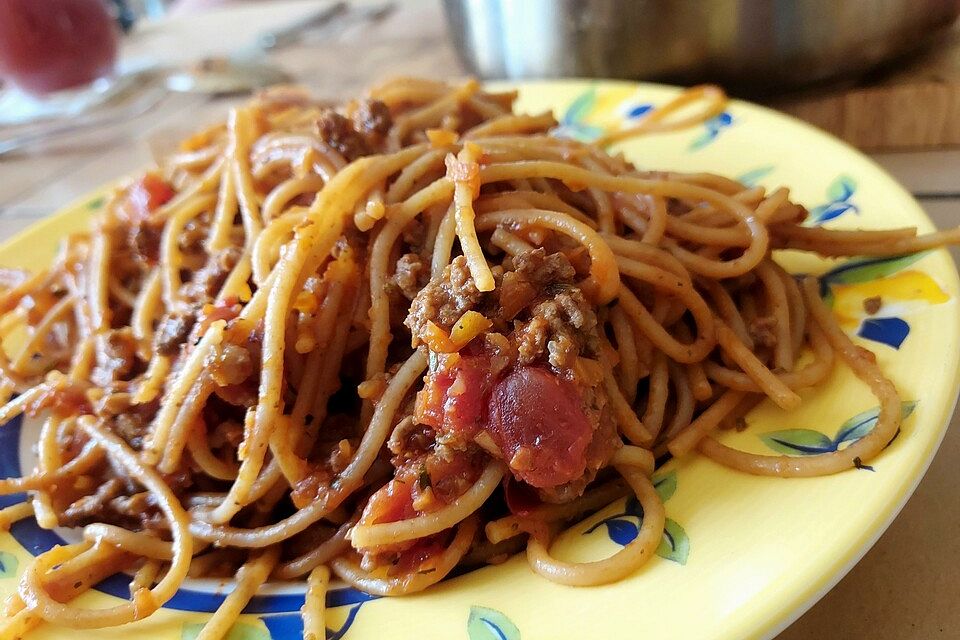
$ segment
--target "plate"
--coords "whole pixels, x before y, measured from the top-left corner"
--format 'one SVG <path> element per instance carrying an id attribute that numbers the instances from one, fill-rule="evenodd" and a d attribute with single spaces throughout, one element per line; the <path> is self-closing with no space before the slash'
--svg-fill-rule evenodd
<path id="1" fill-rule="evenodd" d="M 450 579 L 426 593 L 402 598 L 372 598 L 348 588 L 334 588 L 329 597 L 328 638 L 516 640 L 644 637 L 654 639 L 738 640 L 774 637 L 835 584 L 865 553 L 898 513 L 924 473 L 941 440 L 956 399 L 960 329 L 957 268 L 943 250 L 890 259 L 825 261 L 787 252 L 777 256 L 790 270 L 820 275 L 844 329 L 874 351 L 904 399 L 902 433 L 871 464 L 830 477 L 788 480 L 747 476 L 698 457 L 670 461 L 654 476 L 669 518 L 658 556 L 628 580 L 602 587 L 570 588 L 535 577 L 522 556 Z M 840 228 L 934 227 L 910 195 L 869 159 L 835 139 L 782 114 L 734 100 L 722 114 L 691 129 L 629 141 L 617 147 L 641 168 L 716 172 L 765 187 L 790 186 L 793 199 L 809 207 L 812 224 Z M 747 417 L 748 430 L 723 435 L 723 441 L 753 452 L 804 455 L 841 448 L 870 431 L 876 418 L 876 401 L 848 371 L 839 367 L 819 390 L 804 392 L 801 409 L 786 414 L 765 402 Z M 519 105 L 521 111 L 556 110 L 563 135 L 587 139 L 632 120 L 677 94 L 678 89 L 650 84 L 575 81 L 522 84 Z M 96 631 L 98 638 L 190 639 L 230 587 L 227 582 L 190 582 L 156 615 L 130 626 Z M 58 238 L 81 229 L 103 203 L 105 190 L 75 204 L 0 246 L 0 265 L 41 268 L 52 258 Z M 571 529 L 556 543 L 557 556 L 584 560 L 612 553 L 635 535 L 641 513 L 632 501 L 620 501 Z M 228 638 L 232 640 L 299 638 L 303 587 L 278 585 L 257 596 Z M 0 594 L 15 591 L 18 573 L 30 556 L 75 533 L 42 531 L 32 522 L 19 522 L 0 536 Z M 0 429 L 0 475 L 15 475 L 29 463 L 36 425 L 16 423 Z M 117 577 L 84 596 L 79 604 L 102 607 L 126 591 L 126 581 Z M 42 626 L 32 638 L 81 638 L 85 634 Z M 866 316 L 861 301 L 877 294 L 885 300 L 881 316 Z"/>

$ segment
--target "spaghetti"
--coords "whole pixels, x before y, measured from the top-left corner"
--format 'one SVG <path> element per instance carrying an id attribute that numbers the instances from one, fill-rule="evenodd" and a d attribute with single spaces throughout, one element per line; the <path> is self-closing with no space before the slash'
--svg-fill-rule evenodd
<path id="1" fill-rule="evenodd" d="M 735 469 L 759 475 L 804 476 L 841 472 L 876 456 L 899 429 L 899 395 L 868 352 L 849 341 L 821 300 L 817 281 L 789 276 L 772 258 L 773 249 L 802 249 L 826 256 L 886 254 L 919 250 L 960 240 L 957 229 L 918 237 L 914 230 L 833 231 L 801 225 L 807 213 L 782 188 L 769 193 L 719 176 L 640 171 L 601 146 L 631 136 L 688 125 L 722 110 L 725 98 L 716 87 L 696 87 L 632 127 L 591 144 L 551 136 L 553 116 L 514 114 L 514 93 L 485 93 L 474 80 L 457 85 L 403 78 L 372 88 L 364 98 L 332 108 L 293 88 L 278 88 L 232 110 L 226 123 L 197 132 L 160 166 L 116 190 L 88 234 L 68 237 L 51 269 L 34 275 L 5 272 L 0 297 L 0 418 L 6 422 L 23 413 L 44 418 L 35 471 L 0 483 L 0 492 L 30 491 L 32 501 L 0 511 L 0 528 L 34 514 L 42 526 L 84 527 L 82 542 L 42 553 L 24 572 L 17 597 L 7 605 L 6 633 L 21 634 L 44 622 L 80 629 L 116 625 L 147 617 L 171 598 L 186 576 L 236 576 L 236 586 L 198 637 L 222 639 L 257 589 L 267 580 L 303 580 L 308 584 L 304 616 L 307 637 L 322 638 L 330 573 L 368 593 L 397 596 L 429 588 L 458 566 L 494 561 L 525 546 L 532 570 L 564 585 L 596 585 L 627 577 L 651 558 L 662 536 L 665 513 L 650 480 L 656 456 L 700 453 Z M 788 411 L 800 403 L 799 391 L 823 382 L 838 361 L 849 367 L 877 395 L 881 411 L 874 431 L 842 450 L 804 457 L 760 456 L 731 449 L 713 437 L 766 398 Z M 646 514 L 637 538 L 608 560 L 568 563 L 550 556 L 550 542 L 561 527 L 633 491 Z M 81 609 L 70 602 L 91 584 L 71 588 L 78 573 L 100 579 L 119 570 L 131 571 L 131 601 L 108 609 Z"/>

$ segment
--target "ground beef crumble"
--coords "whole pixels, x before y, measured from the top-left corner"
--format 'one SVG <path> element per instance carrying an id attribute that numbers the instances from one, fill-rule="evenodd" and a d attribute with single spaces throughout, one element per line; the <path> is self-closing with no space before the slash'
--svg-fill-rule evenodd
<path id="1" fill-rule="evenodd" d="M 111 478 L 102 484 L 95 493 L 80 498 L 67 507 L 59 517 L 60 526 L 83 526 L 101 520 L 109 502 L 120 495 L 124 488 L 124 484 L 119 478 Z"/>
<path id="2" fill-rule="evenodd" d="M 514 257 L 508 266 L 513 268 L 500 275 L 497 289 L 489 293 L 478 292 L 464 256 L 458 256 L 444 270 L 442 276 L 429 282 L 414 297 L 405 324 L 412 332 L 415 344 L 429 321 L 448 331 L 467 310 L 478 310 L 493 321 L 496 328 L 504 328 L 511 333 L 519 356 L 519 363 L 525 365 L 545 360 L 557 371 L 570 370 L 578 356 L 595 357 L 598 349 L 597 316 L 581 291 L 575 284 L 576 271 L 563 253 L 548 254 L 539 248 Z M 401 258 L 395 278 L 397 286 L 414 286 L 409 272 L 419 264 L 411 253 Z"/>
<path id="3" fill-rule="evenodd" d="M 373 153 L 381 146 L 382 141 L 392 124 L 390 112 L 383 102 L 366 100 L 359 102 L 350 119 L 333 109 L 324 109 L 317 120 L 316 126 L 318 135 L 325 143 L 338 152 L 348 161 Z"/>
<path id="4" fill-rule="evenodd" d="M 386 104 L 378 100 L 367 100 L 359 101 L 351 117 L 354 130 L 366 136 L 368 140 L 372 137 L 379 138 L 385 137 L 392 125 L 392 118 L 389 109 Z"/>
<path id="5" fill-rule="evenodd" d="M 148 403 L 133 403 L 131 394 L 122 392 L 105 395 L 94 407 L 95 413 L 104 420 L 108 428 L 126 441 L 133 449 L 138 450 L 142 449 L 144 438 L 147 434 L 149 427 L 159 408 L 159 402 L 155 401 Z"/>
<path id="6" fill-rule="evenodd" d="M 127 379 L 133 371 L 136 361 L 136 343 L 131 328 L 126 328 L 107 331 L 98 335 L 96 339 L 96 365 L 91 374 L 91 379 L 95 384 L 105 387 L 116 381 Z"/>
<path id="7" fill-rule="evenodd" d="M 872 296 L 863 300 L 863 307 L 865 312 L 869 315 L 874 315 L 879 312 L 883 304 L 881 296 Z"/>
<path id="8" fill-rule="evenodd" d="M 210 257 L 205 265 L 195 273 L 190 282 L 184 287 L 183 292 L 186 297 L 197 302 L 206 302 L 215 297 L 225 282 L 229 274 L 238 263 L 243 251 L 238 247 L 230 247 Z"/>
<path id="9" fill-rule="evenodd" d="M 224 343 L 216 348 L 212 354 L 206 359 L 205 365 L 214 383 L 221 387 L 241 384 L 254 373 L 255 364 L 249 350 L 245 347 L 229 343 Z"/>
<path id="10" fill-rule="evenodd" d="M 598 344 L 597 321 L 595 313 L 578 288 L 571 288 L 537 304 L 532 310 L 531 319 L 518 333 L 521 337 L 520 358 L 522 364 L 530 364 L 546 355 L 550 364 L 557 370 L 570 369 L 581 352 L 589 355 L 596 353 Z"/>
<path id="11" fill-rule="evenodd" d="M 545 358 L 557 371 L 570 370 L 578 356 L 594 357 L 598 350 L 597 316 L 574 281 L 577 272 L 563 253 L 546 254 L 541 248 L 519 255 L 513 259 L 514 271 L 517 277 L 528 289 L 537 291 L 538 299 L 530 308 L 528 321 L 519 321 L 516 331 L 520 364 L 530 364 Z"/>
<path id="12" fill-rule="evenodd" d="M 476 308 L 484 298 L 483 294 L 477 289 L 469 271 L 466 258 L 458 255 L 444 270 L 440 278 L 432 280 L 417 294 L 412 303 L 405 324 L 411 331 L 416 345 L 419 341 L 418 337 L 428 322 L 432 322 L 447 330 L 467 311 Z"/>
<path id="13" fill-rule="evenodd" d="M 163 228 L 162 222 L 144 218 L 131 226 L 129 230 L 128 246 L 134 249 L 131 253 L 135 260 L 144 262 L 148 265 L 155 265 L 159 263 L 160 257 L 160 246 Z"/>
<path id="14" fill-rule="evenodd" d="M 424 284 L 425 276 L 429 276 L 429 268 L 418 254 L 409 253 L 402 256 L 397 262 L 395 271 L 391 281 L 408 300 L 413 300 Z"/>
<path id="15" fill-rule="evenodd" d="M 543 249 L 536 249 L 518 255 L 512 259 L 514 271 L 525 280 L 535 285 L 543 286 L 554 283 L 572 283 L 576 273 L 568 258 L 562 253 L 547 254 Z"/>
<path id="16" fill-rule="evenodd" d="M 747 329 L 751 338 L 757 346 L 772 347 L 776 344 L 777 340 L 776 334 L 777 322 L 775 317 L 771 316 L 763 316 L 752 319 L 748 324 Z"/>
<path id="17" fill-rule="evenodd" d="M 351 121 L 331 108 L 322 112 L 317 120 L 317 133 L 326 144 L 341 154 L 346 160 L 350 161 L 370 153 L 367 143 L 363 136 L 353 129 Z"/>
<path id="18" fill-rule="evenodd" d="M 172 356 L 178 353 L 181 345 L 185 342 L 196 321 L 196 313 L 175 313 L 164 316 L 160 321 L 155 332 L 154 347 L 159 355 Z"/>

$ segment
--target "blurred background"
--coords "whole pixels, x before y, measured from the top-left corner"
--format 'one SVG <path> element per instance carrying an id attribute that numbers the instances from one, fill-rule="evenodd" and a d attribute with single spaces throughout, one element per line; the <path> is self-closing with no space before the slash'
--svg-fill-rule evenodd
<path id="1" fill-rule="evenodd" d="M 475 74 L 485 78 L 610 77 L 680 83 L 719 82 L 732 92 L 802 117 L 869 153 L 919 199 L 939 226 L 955 226 L 960 220 L 960 37 L 957 0 L 265 0 L 0 0 L 0 239 L 4 239 L 95 188 L 146 165 L 191 130 L 222 119 L 228 106 L 266 85 L 281 82 L 305 83 L 321 97 L 344 98 L 389 75 L 415 75 L 444 78 Z M 952 535 L 960 521 L 954 461 L 960 460 L 960 430 L 953 428 L 916 495 L 874 549 L 830 594 L 783 634 L 780 640 L 871 638 L 875 640 L 958 637 L 960 578 L 942 570 L 942 558 L 960 558 L 960 536 Z"/>
<path id="2" fill-rule="evenodd" d="M 136 117 L 158 105 L 170 93 L 185 92 L 215 97 L 247 93 L 277 81 L 301 81 L 331 95 L 349 93 L 389 73 L 471 74 L 494 79 L 585 77 L 651 80 L 680 84 L 718 82 L 734 95 L 765 102 L 807 120 L 867 150 L 938 148 L 960 144 L 960 109 L 957 104 L 960 33 L 955 26 L 960 0 L 519 0 L 357 0 L 353 2 L 258 0 L 1 0 L 0 9 L 0 134 L 8 139 L 0 154 L 80 129 L 76 116 L 104 112 L 112 119 Z M 72 130 L 63 132 L 52 126 L 59 119 Z M 12 126 L 47 125 L 21 131 Z"/>

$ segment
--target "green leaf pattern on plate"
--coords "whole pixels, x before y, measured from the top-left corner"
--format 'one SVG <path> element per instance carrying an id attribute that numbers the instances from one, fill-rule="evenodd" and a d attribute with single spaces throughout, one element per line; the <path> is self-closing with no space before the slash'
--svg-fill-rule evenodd
<path id="1" fill-rule="evenodd" d="M 89 210 L 95 211 L 101 208 L 105 204 L 106 200 L 106 196 L 100 196 L 91 200 L 86 204 L 86 208 Z"/>
<path id="2" fill-rule="evenodd" d="M 505 614 L 495 609 L 475 605 L 471 607 L 467 623 L 467 629 L 469 640 L 520 640 L 521 636 L 518 628 Z"/>
<path id="3" fill-rule="evenodd" d="M 594 140 L 604 133 L 602 128 L 588 123 L 587 120 L 594 109 L 597 101 L 597 90 L 595 86 L 591 88 L 577 96 L 566 109 L 560 119 L 559 126 L 551 133 L 555 136 L 574 139 L 586 142 Z"/>
<path id="4" fill-rule="evenodd" d="M 847 305 L 839 304 L 846 309 L 839 317 L 848 323 L 857 325 L 855 332 L 858 337 L 899 349 L 911 332 L 909 320 L 888 310 L 878 315 L 857 310 L 856 305 L 851 309 L 850 299 L 860 295 L 865 299 L 879 290 L 884 303 L 929 304 L 940 304 L 950 298 L 931 277 L 924 272 L 906 269 L 930 253 L 923 251 L 916 253 L 886 257 L 858 258 L 842 264 L 820 276 L 820 292 L 826 304 L 836 310 L 838 295 L 846 295 Z M 895 278 L 890 287 L 885 286 L 889 278 Z M 862 284 L 866 286 L 861 290 L 856 287 Z"/>
<path id="5" fill-rule="evenodd" d="M 2 551 L 0 551 L 0 578 L 12 578 L 16 577 L 19 563 L 17 557 L 10 553 Z"/>
<path id="6" fill-rule="evenodd" d="M 571 124 L 580 123 L 587 118 L 595 103 L 597 95 L 595 86 L 581 94 L 571 102 L 561 119 L 562 124 Z"/>
<path id="7" fill-rule="evenodd" d="M 242 622 L 236 622 L 224 638 L 224 640 L 271 640 L 269 632 L 265 629 Z M 191 623 L 189 624 L 184 624 L 181 633 L 181 640 L 195 640 L 204 627 L 204 623 Z"/>
<path id="8" fill-rule="evenodd" d="M 654 476 L 653 480 L 654 486 L 662 502 L 666 502 L 673 496 L 677 489 L 678 483 L 676 471 L 672 470 L 669 472 L 659 476 Z"/>
<path id="9" fill-rule="evenodd" d="M 820 280 L 829 284 L 854 284 L 868 282 L 889 276 L 902 270 L 926 256 L 928 252 L 918 252 L 910 254 L 891 257 L 858 259 L 847 262 L 823 275 Z"/>
<path id="10" fill-rule="evenodd" d="M 677 563 L 681 565 L 685 565 L 690 551 L 690 541 L 683 527 L 673 520 L 668 517 L 665 522 L 665 526 L 663 538 L 656 552 L 657 555 L 663 558 Z"/>
<path id="11" fill-rule="evenodd" d="M 743 173 L 736 178 L 737 181 L 748 187 L 755 187 L 776 168 L 772 165 L 764 165 Z"/>
<path id="12" fill-rule="evenodd" d="M 873 407 L 846 420 L 837 430 L 833 438 L 817 430 L 803 428 L 787 429 L 760 434 L 759 438 L 769 448 L 778 453 L 795 456 L 815 455 L 837 451 L 869 434 L 876 425 L 879 415 L 879 407 Z M 918 401 L 906 401 L 901 403 L 901 420 L 906 420 L 914 411 Z M 873 469 L 861 464 L 858 468 Z"/>
<path id="13" fill-rule="evenodd" d="M 771 449 L 779 453 L 790 455 L 800 455 L 818 453 L 832 450 L 832 439 L 821 432 L 809 429 L 788 429 L 764 434 L 760 436 L 764 443 Z"/>

